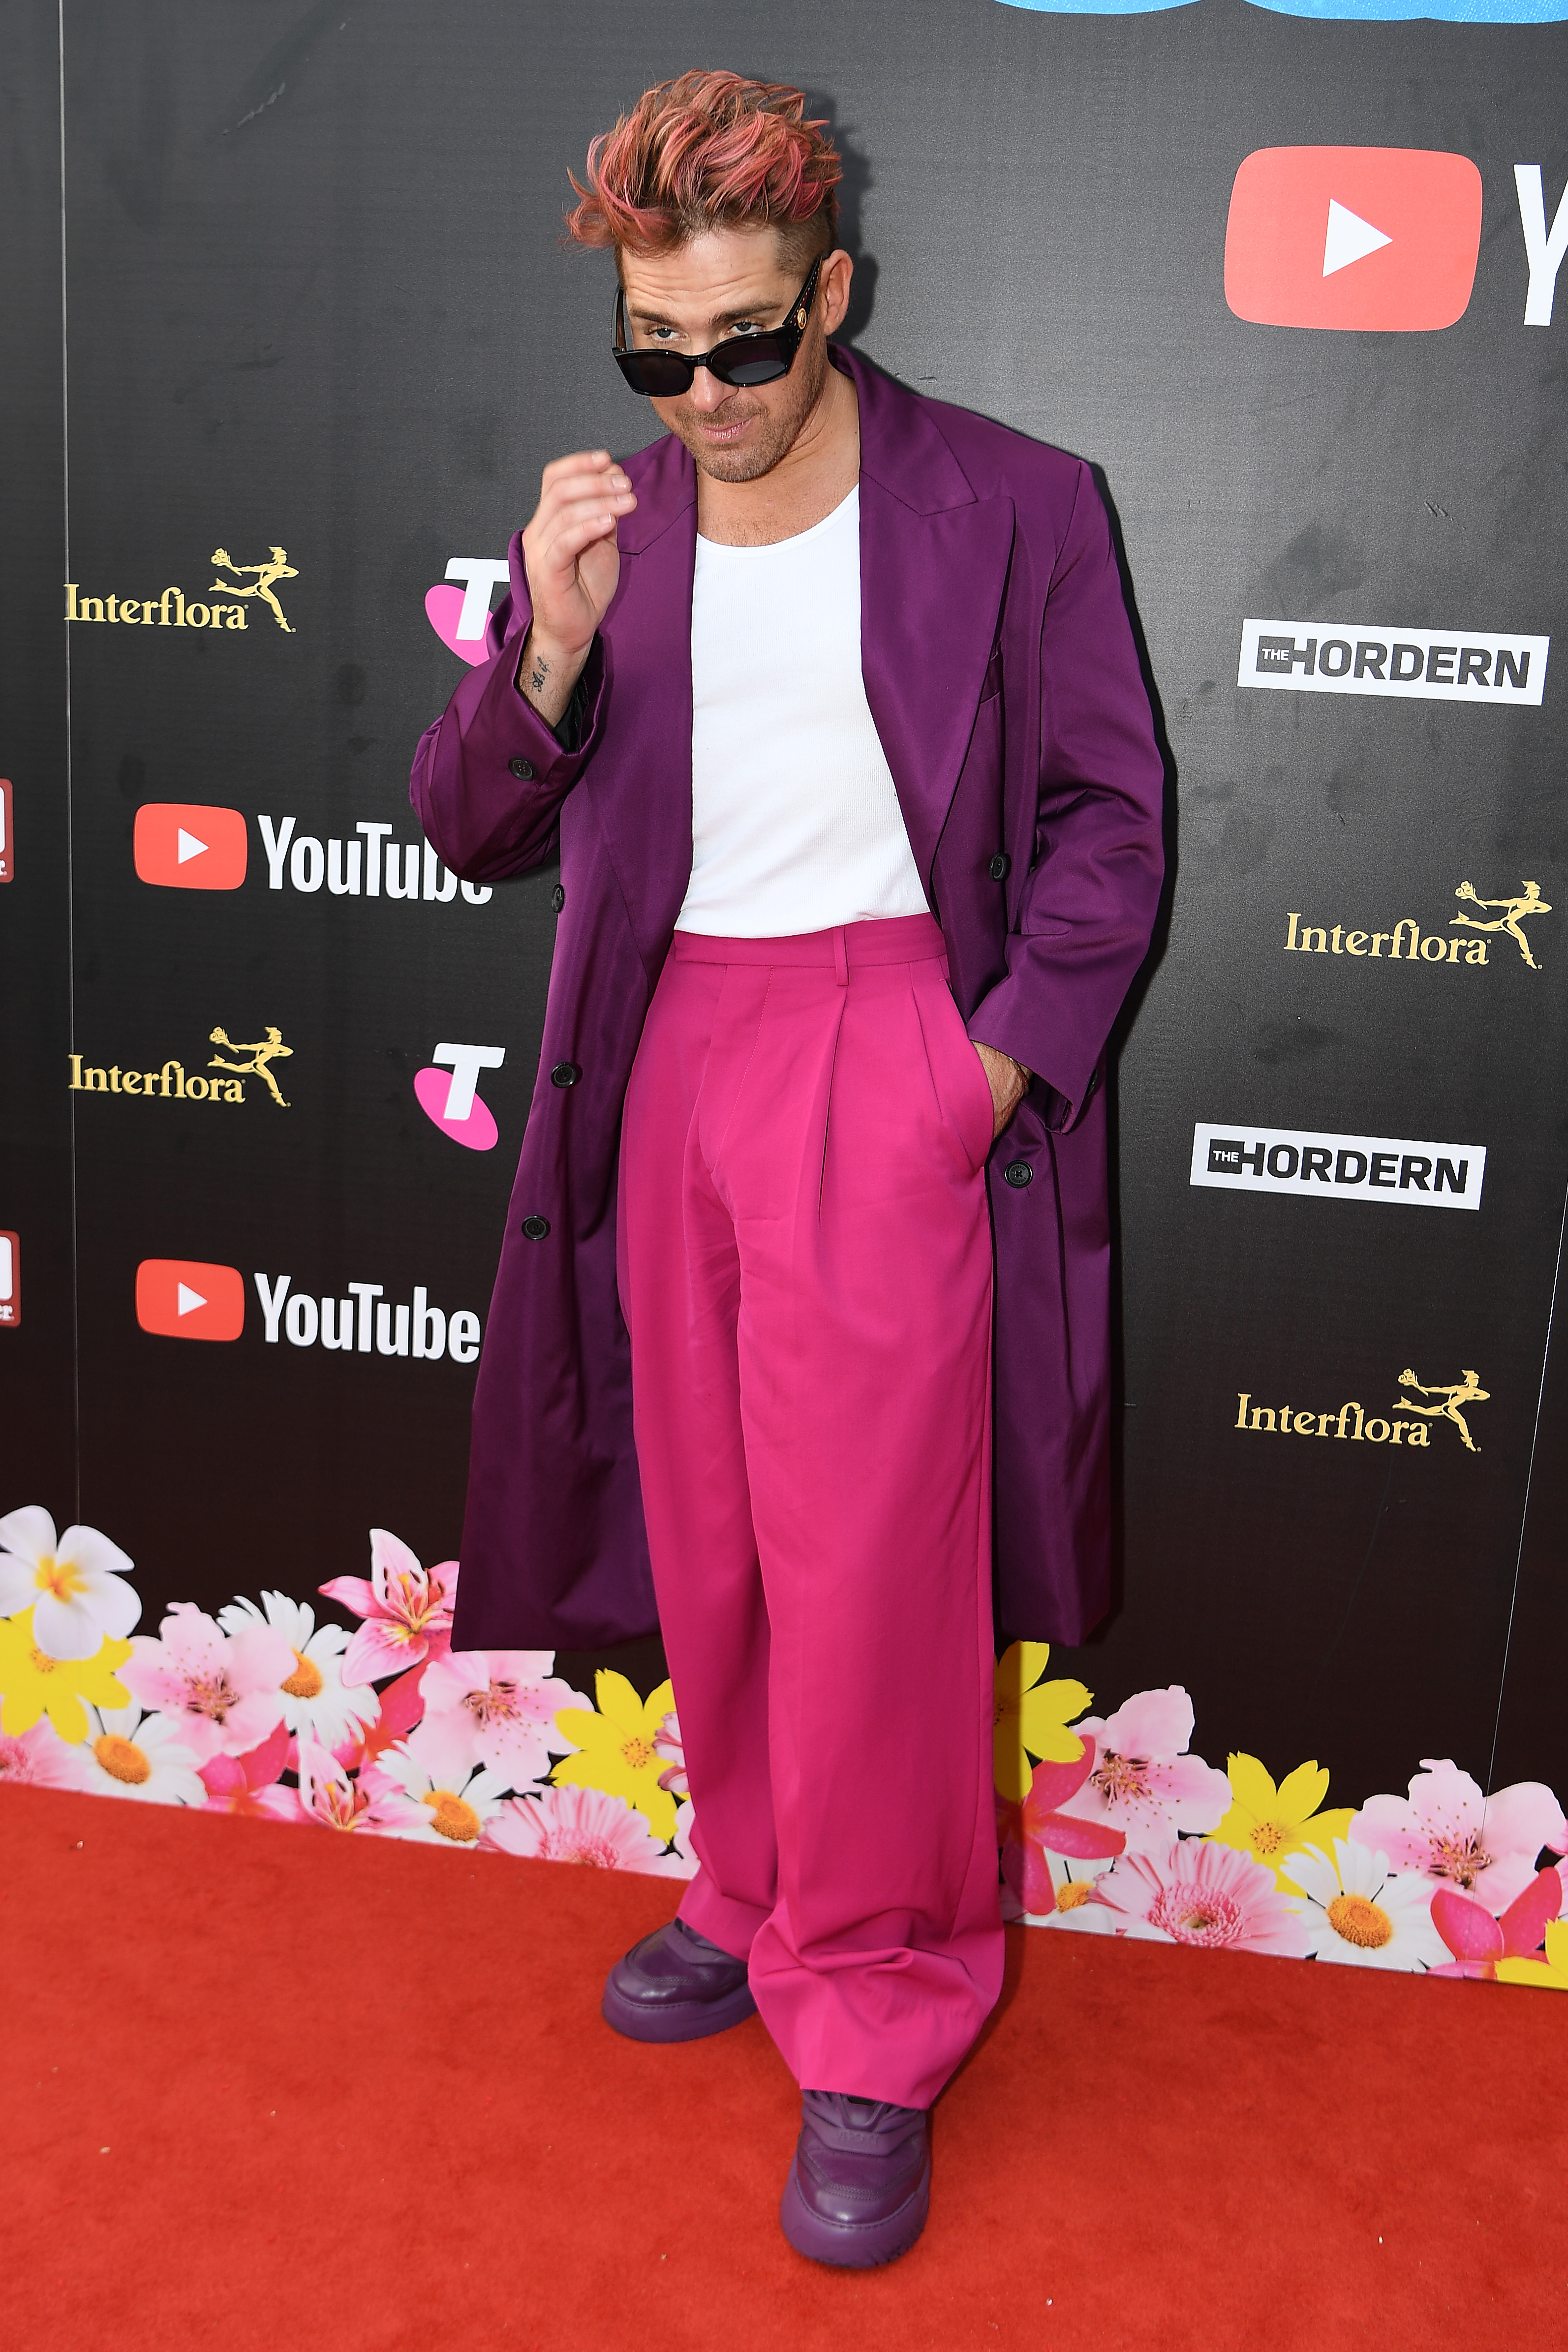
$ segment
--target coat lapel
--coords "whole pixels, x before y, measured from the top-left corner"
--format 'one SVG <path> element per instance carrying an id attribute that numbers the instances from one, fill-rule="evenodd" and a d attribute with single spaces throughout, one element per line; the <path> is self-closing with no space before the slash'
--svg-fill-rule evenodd
<path id="1" fill-rule="evenodd" d="M 620 528 L 621 575 L 605 625 L 607 710 L 620 707 L 624 721 L 584 771 L 582 785 L 596 814 L 650 981 L 658 976 L 690 877 L 692 853 L 690 630 L 696 539 L 696 472 L 683 446 L 671 437 L 626 462 L 640 503 Z"/>
<path id="2" fill-rule="evenodd" d="M 929 892 L 936 852 L 964 760 L 1001 615 L 1015 529 L 1013 501 L 1004 497 L 977 500 L 956 459 L 918 400 L 867 369 L 853 354 L 841 354 L 857 385 L 861 420 L 861 497 L 862 670 L 869 707 L 895 782 L 916 863 Z"/>

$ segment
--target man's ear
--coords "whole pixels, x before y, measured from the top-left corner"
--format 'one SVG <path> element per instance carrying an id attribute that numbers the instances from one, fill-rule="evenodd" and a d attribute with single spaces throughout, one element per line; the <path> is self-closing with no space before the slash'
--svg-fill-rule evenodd
<path id="1" fill-rule="evenodd" d="M 849 290 L 855 265 L 847 252 L 837 247 L 824 262 L 819 283 L 822 294 L 825 333 L 831 335 L 842 323 L 848 308 Z"/>

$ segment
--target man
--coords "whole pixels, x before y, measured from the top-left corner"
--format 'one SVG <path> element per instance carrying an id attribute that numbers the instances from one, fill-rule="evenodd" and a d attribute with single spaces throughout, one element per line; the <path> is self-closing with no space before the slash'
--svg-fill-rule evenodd
<path id="1" fill-rule="evenodd" d="M 1004 1622 L 1016 1633 L 1076 1640 L 1105 1605 L 1109 1217 L 1100 1070 L 1107 1034 L 1146 950 L 1161 882 L 1161 772 L 1102 507 L 1086 467 L 970 414 L 910 395 L 826 340 L 844 320 L 853 265 L 835 242 L 837 159 L 796 91 L 708 72 L 655 89 L 591 152 L 572 229 L 618 263 L 615 362 L 670 436 L 620 466 L 602 450 L 556 459 L 511 556 L 502 652 L 464 683 L 416 754 L 412 793 L 430 841 L 459 874 L 490 880 L 561 856 L 560 926 L 541 1065 L 479 1378 L 456 1635 L 465 1645 L 592 1646 L 661 1627 L 677 1695 L 700 1862 L 674 1921 L 611 1970 L 604 2013 L 634 2038 L 676 2042 L 722 2030 L 757 2008 L 803 2088 L 803 2126 L 781 2213 L 792 2243 L 829 2263 L 879 2263 L 914 2243 L 929 2200 L 928 2110 L 996 2000 L 1003 1967 L 990 1754 L 994 1520 Z"/>

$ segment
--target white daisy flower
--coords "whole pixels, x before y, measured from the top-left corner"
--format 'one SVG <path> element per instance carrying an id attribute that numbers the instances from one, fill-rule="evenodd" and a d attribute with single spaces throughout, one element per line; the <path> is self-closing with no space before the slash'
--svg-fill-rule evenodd
<path id="1" fill-rule="evenodd" d="M 476 1845 L 507 1796 L 508 1781 L 486 1769 L 444 1772 L 438 1761 L 422 1750 L 419 1727 L 382 1754 L 361 1778 L 362 1786 L 375 1796 L 384 1833 L 427 1843 Z"/>
<path id="2" fill-rule="evenodd" d="M 281 1634 L 295 1653 L 295 1671 L 281 1683 L 286 1725 L 294 1737 L 308 1736 L 331 1751 L 357 1739 L 380 1715 L 380 1700 L 371 1685 L 344 1684 L 341 1662 L 353 1636 L 332 1622 L 317 1627 L 312 1608 L 274 1591 L 262 1594 L 262 1607 L 242 1597 L 217 1612 L 217 1623 L 231 1636 L 264 1624 Z"/>
<path id="3" fill-rule="evenodd" d="M 124 1579 L 132 1571 L 132 1560 L 96 1528 L 73 1525 L 58 1539 L 50 1513 L 34 1505 L 0 1516 L 0 1616 L 13 1616 L 31 1607 L 33 1641 L 43 1655 L 61 1662 L 94 1658 L 105 1638 L 124 1639 L 142 1617 L 142 1601 Z"/>
<path id="4" fill-rule="evenodd" d="M 1302 1915 L 1310 1952 L 1319 1959 L 1379 1969 L 1416 1972 L 1446 1963 L 1450 1956 L 1431 1919 L 1432 1884 L 1418 1874 L 1391 1874 L 1386 1855 L 1358 1843 L 1335 1839 L 1333 1864 L 1317 1848 L 1298 1849 L 1283 1864 L 1289 1881 L 1306 1898 Z"/>
<path id="5" fill-rule="evenodd" d="M 83 1704 L 88 1722 L 87 1738 L 78 1752 L 83 1770 L 79 1784 L 92 1793 L 166 1804 L 205 1805 L 208 1791 L 197 1770 L 195 1753 L 180 1743 L 178 1721 L 158 1714 L 145 1714 L 138 1705 L 105 1710 Z"/>

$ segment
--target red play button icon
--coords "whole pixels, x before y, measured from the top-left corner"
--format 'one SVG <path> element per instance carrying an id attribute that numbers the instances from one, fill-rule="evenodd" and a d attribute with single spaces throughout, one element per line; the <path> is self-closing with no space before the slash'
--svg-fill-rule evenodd
<path id="1" fill-rule="evenodd" d="M 135 1298 L 137 1321 L 143 1331 L 185 1339 L 227 1341 L 240 1338 L 245 1321 L 245 1284 L 239 1270 L 224 1264 L 156 1259 L 140 1262 L 136 1273 Z"/>
<path id="2" fill-rule="evenodd" d="M 1224 290 L 1232 312 L 1251 322 L 1307 328 L 1426 332 L 1453 325 L 1467 310 L 1475 273 L 1482 218 L 1482 185 L 1479 170 L 1467 156 L 1445 152 L 1384 148 L 1296 147 L 1257 150 L 1243 161 L 1234 183 L 1226 232 Z"/>
<path id="3" fill-rule="evenodd" d="M 143 881 L 158 886 L 196 889 L 228 890 L 239 887 L 245 880 L 247 860 L 247 830 L 244 814 L 232 808 L 204 804 L 147 803 L 136 810 L 133 842 L 135 871 Z"/>

